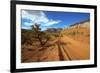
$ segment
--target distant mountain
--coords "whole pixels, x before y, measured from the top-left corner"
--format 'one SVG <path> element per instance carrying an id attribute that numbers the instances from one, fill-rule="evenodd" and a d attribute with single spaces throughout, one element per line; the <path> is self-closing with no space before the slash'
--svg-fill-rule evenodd
<path id="1" fill-rule="evenodd" d="M 50 32 L 58 32 L 62 30 L 62 28 L 47 28 L 47 30 L 45 31 Z"/>

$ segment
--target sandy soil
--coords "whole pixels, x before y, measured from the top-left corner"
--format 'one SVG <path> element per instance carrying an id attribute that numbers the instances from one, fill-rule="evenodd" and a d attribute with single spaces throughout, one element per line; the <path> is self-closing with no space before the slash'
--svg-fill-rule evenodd
<path id="1" fill-rule="evenodd" d="M 59 38 L 58 36 L 54 41 L 50 41 L 43 46 L 44 47 L 34 46 L 30 47 L 29 45 L 29 48 L 23 48 L 22 51 L 22 62 L 43 62 L 47 61 L 45 62 L 50 61 L 63 61 L 67 60 L 65 61 L 70 60 L 70 61 L 75 60 L 86 60 L 90 58 L 90 49 L 89 40 L 89 36 L 77 36 L 77 38 L 72 36 L 68 36 L 64 34 L 63 33 L 61 37 L 60 35 L 62 34 L 59 34 Z M 85 30 L 84 32 L 88 34 L 89 34 L 89 31 Z M 86 40 L 84 41 L 80 41 L 80 39 Z"/>

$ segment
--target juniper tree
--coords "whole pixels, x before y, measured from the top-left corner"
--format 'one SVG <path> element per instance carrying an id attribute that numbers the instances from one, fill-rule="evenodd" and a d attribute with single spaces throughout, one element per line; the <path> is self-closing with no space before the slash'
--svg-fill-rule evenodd
<path id="1" fill-rule="evenodd" d="M 47 36 L 45 32 L 41 31 L 40 25 L 39 24 L 36 24 L 32 25 L 32 30 L 34 34 L 34 37 L 39 41 L 41 46 L 45 45 L 49 39 L 49 38 L 48 34 Z M 45 40 L 45 41 L 44 42 L 44 40 Z"/>

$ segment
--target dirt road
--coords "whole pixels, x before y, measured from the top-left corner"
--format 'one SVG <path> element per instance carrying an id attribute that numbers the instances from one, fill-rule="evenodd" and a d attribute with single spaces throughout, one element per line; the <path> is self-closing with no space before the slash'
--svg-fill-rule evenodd
<path id="1" fill-rule="evenodd" d="M 74 39 L 65 35 L 64 34 L 61 38 L 60 34 L 59 37 L 58 37 L 53 41 L 50 42 L 46 44 L 42 47 L 40 47 L 34 51 L 35 50 L 31 51 L 33 50 L 27 51 L 23 53 L 24 55 L 25 60 L 22 62 L 40 62 L 55 61 L 65 61 L 70 60 L 68 61 L 77 60 L 82 60 L 89 59 L 90 57 L 90 49 L 89 44 L 81 42 L 81 41 L 74 40 Z"/>
<path id="2" fill-rule="evenodd" d="M 54 44 L 54 47 L 52 47 L 52 50 L 49 49 L 45 51 L 44 55 L 41 57 L 45 56 L 46 58 L 45 57 L 44 61 L 57 61 L 61 60 L 59 61 L 70 60 L 82 60 L 89 59 L 90 53 L 89 44 L 86 44 L 75 40 L 67 36 L 63 35 L 63 37 L 59 37 L 54 41 L 51 43 Z"/>

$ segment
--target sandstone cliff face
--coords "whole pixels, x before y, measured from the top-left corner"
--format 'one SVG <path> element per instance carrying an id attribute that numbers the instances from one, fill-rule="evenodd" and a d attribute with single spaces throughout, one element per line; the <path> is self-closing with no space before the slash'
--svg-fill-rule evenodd
<path id="1" fill-rule="evenodd" d="M 90 28 L 90 20 L 87 20 L 77 23 L 71 25 L 70 28 L 82 28 L 80 27 L 86 28 Z"/>

